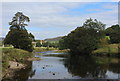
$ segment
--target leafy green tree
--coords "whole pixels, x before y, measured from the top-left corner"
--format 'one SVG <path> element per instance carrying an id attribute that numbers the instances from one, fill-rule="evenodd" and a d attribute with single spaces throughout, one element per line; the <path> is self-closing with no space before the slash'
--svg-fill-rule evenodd
<path id="1" fill-rule="evenodd" d="M 69 34 L 68 35 L 67 39 L 65 39 L 65 43 L 68 45 L 66 45 L 68 49 L 69 48 L 71 51 L 72 52 L 78 54 L 90 54 L 93 50 L 97 48 L 98 39 L 97 36 L 97 31 L 93 29 L 88 29 L 81 27 L 78 28 Z"/>
<path id="2" fill-rule="evenodd" d="M 106 35 L 110 37 L 110 42 L 113 43 L 120 43 L 120 26 L 118 25 L 112 25 L 112 26 L 108 28 L 105 30 L 106 34 Z"/>
<path id="3" fill-rule="evenodd" d="M 90 18 L 91 19 L 87 19 L 83 25 L 84 28 L 90 28 L 94 29 L 98 31 L 100 31 L 104 30 L 106 25 L 96 19 L 94 19 L 94 20 Z"/>
<path id="4" fill-rule="evenodd" d="M 70 49 L 70 51 L 74 54 L 82 54 L 89 55 L 93 50 L 97 49 L 99 41 L 101 37 L 100 34 L 101 36 L 101 32 L 99 31 L 103 30 L 105 29 L 103 29 L 105 25 L 96 21 L 97 22 L 92 21 L 91 19 L 89 20 L 88 20 L 82 25 L 84 26 L 78 27 L 73 31 L 63 38 L 64 41 L 63 44 L 66 48 Z M 100 27 L 95 27 L 98 26 L 99 26 L 100 24 Z M 94 24 L 92 23 L 94 22 Z"/>
<path id="5" fill-rule="evenodd" d="M 64 41 L 65 43 L 64 38 L 66 37 L 64 37 L 60 40 L 59 41 L 59 48 L 58 46 L 59 50 L 67 49 L 65 44 Z"/>
<path id="6" fill-rule="evenodd" d="M 36 45 L 36 47 L 41 47 L 43 45 L 41 43 L 37 42 Z"/>
<path id="7" fill-rule="evenodd" d="M 49 42 L 45 42 L 44 44 L 43 42 L 43 47 L 49 47 Z"/>
<path id="8" fill-rule="evenodd" d="M 11 28 L 10 26 L 10 30 L 6 36 L 5 41 L 4 39 L 4 44 L 10 44 L 14 46 L 14 48 L 17 48 L 26 50 L 32 52 L 33 51 L 32 40 L 29 35 L 26 29 L 25 30 L 25 26 L 26 26 L 28 25 L 23 23 L 26 21 L 29 21 L 29 18 L 21 13 L 22 12 L 18 12 L 15 14 L 15 18 L 14 16 L 11 23 L 10 21 Z"/>
<path id="9" fill-rule="evenodd" d="M 28 16 L 26 16 L 21 12 L 17 12 L 14 17 L 13 17 L 11 22 L 9 22 L 9 25 L 12 25 L 10 27 L 10 31 L 12 29 L 16 29 L 21 30 L 19 29 L 25 30 L 25 26 L 29 26 L 24 22 L 30 22 L 30 20 Z"/>
<path id="10" fill-rule="evenodd" d="M 9 31 L 7 35 L 6 36 L 5 41 L 4 39 L 4 44 L 12 44 L 14 47 L 15 48 L 23 49 L 31 52 L 33 49 L 32 44 L 32 40 L 30 39 L 29 38 L 28 32 L 25 30 L 20 30 L 14 29 L 10 31 Z"/>

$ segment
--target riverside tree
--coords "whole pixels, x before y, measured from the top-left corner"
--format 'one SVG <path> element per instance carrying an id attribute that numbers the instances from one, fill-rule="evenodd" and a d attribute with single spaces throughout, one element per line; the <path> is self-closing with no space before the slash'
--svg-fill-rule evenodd
<path id="1" fill-rule="evenodd" d="M 93 50 L 97 49 L 97 45 L 101 37 L 100 31 L 104 30 L 105 26 L 106 25 L 101 22 L 96 21 L 98 20 L 89 19 L 82 25 L 84 26 L 78 27 L 73 31 L 66 36 L 64 37 L 63 38 L 64 41 L 63 44 L 66 48 L 70 49 L 70 51 L 74 54 L 80 54 L 89 55 Z"/>
<path id="2" fill-rule="evenodd" d="M 105 30 L 106 34 L 106 35 L 110 37 L 110 43 L 120 43 L 120 26 L 118 25 L 112 25 L 112 26 L 108 28 Z"/>
<path id="3" fill-rule="evenodd" d="M 6 36 L 5 41 L 4 39 L 4 44 L 12 44 L 14 47 L 15 48 L 23 49 L 31 52 L 33 51 L 32 41 L 31 37 L 28 36 L 30 36 L 25 28 L 25 26 L 27 26 L 26 22 L 29 22 L 30 20 L 28 16 L 26 16 L 21 12 L 17 12 L 14 17 L 13 17 L 11 22 L 9 22 L 10 28 L 10 30 Z"/>

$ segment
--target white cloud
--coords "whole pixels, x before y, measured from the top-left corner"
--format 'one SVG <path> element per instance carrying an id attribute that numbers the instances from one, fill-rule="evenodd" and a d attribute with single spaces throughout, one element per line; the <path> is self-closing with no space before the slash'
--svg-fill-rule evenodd
<path id="1" fill-rule="evenodd" d="M 49 37 L 47 36 L 51 37 L 64 35 L 68 33 L 72 30 L 76 28 L 77 26 L 81 26 L 84 21 L 88 18 L 95 18 L 103 22 L 109 26 L 113 24 L 117 24 L 118 20 L 116 19 L 118 18 L 117 13 L 118 13 L 116 5 L 109 4 L 105 5 L 102 6 L 101 9 L 106 8 L 107 9 L 112 9 L 112 11 L 103 11 L 101 10 L 101 12 L 97 13 L 81 14 L 82 11 L 80 11 L 77 15 L 69 15 L 69 13 L 70 13 L 74 14 L 68 9 L 81 8 L 85 6 L 86 5 L 91 3 L 3 3 L 3 19 L 4 35 L 5 37 L 7 30 L 8 32 L 8 23 L 16 12 L 21 11 L 26 15 L 26 14 L 30 17 L 31 21 L 29 24 L 29 27 L 34 28 L 34 27 L 38 29 L 34 30 L 31 29 L 31 31 L 35 36 L 38 40 L 39 37 L 41 39 Z M 54 29 L 52 30 L 43 30 L 41 31 L 40 29 L 52 28 L 55 27 L 56 27 L 57 30 L 55 31 Z M 94 7 L 92 11 L 97 10 Z M 66 13 L 68 14 L 65 14 Z"/>
<path id="2" fill-rule="evenodd" d="M 106 4 L 105 3 L 102 7 L 105 9 L 118 9 L 118 5 L 115 5 L 119 3 L 114 4 L 110 3 Z"/>

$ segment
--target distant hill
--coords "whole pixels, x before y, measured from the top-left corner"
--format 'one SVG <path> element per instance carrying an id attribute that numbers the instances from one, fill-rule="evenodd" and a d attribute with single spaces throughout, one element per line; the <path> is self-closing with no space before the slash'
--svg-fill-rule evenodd
<path id="1" fill-rule="evenodd" d="M 63 36 L 61 36 L 59 37 L 51 38 L 45 39 L 45 41 L 53 43 L 59 42 L 60 38 L 61 40 Z"/>
<path id="2" fill-rule="evenodd" d="M 0 41 L 3 41 L 4 39 L 4 37 L 0 37 Z"/>

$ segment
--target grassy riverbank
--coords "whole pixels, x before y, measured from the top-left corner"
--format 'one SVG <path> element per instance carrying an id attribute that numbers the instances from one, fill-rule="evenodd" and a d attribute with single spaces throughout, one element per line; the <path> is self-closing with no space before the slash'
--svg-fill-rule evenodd
<path id="1" fill-rule="evenodd" d="M 19 67 L 18 65 L 16 69 L 21 68 L 22 68 L 23 64 L 25 64 L 25 62 L 26 62 L 28 58 L 32 58 L 33 56 L 33 54 L 27 51 L 19 49 L 14 48 L 0 48 L 1 49 L 2 49 L 2 71 L 3 77 L 6 73 L 6 71 L 7 73 L 10 67 L 12 69 L 16 67 L 15 65 L 15 64 L 19 64 Z M 14 65 L 11 65 L 12 64 Z"/>
<path id="2" fill-rule="evenodd" d="M 120 55 L 120 48 L 117 47 L 120 46 L 120 44 L 110 44 L 108 45 L 107 45 L 103 47 L 101 47 L 94 51 L 93 52 L 92 54 L 94 55 L 103 56 L 118 56 L 119 53 Z"/>
<path id="3" fill-rule="evenodd" d="M 12 77 L 15 71 L 21 69 L 21 68 L 25 68 L 27 65 L 28 67 L 27 62 L 29 61 L 36 60 L 40 60 L 40 58 L 38 58 L 34 57 L 34 52 L 40 52 L 45 51 L 56 50 L 56 48 L 52 48 L 42 47 L 35 47 L 33 52 L 32 53 L 21 49 L 18 49 L 10 47 L 6 47 L 2 48 L 3 47 L 0 48 L 2 52 L 2 76 L 3 78 L 7 78 Z"/>
<path id="4" fill-rule="evenodd" d="M 7 68 L 8 70 L 9 64 L 9 62 L 12 61 L 20 63 L 23 63 L 28 60 L 32 60 L 29 58 L 31 58 L 36 59 L 32 57 L 34 57 L 34 54 L 33 56 L 34 52 L 40 52 L 44 51 L 55 50 L 55 48 L 51 48 L 39 47 L 34 48 L 34 49 L 33 53 L 29 52 L 21 49 L 12 48 L 10 47 L 6 47 L 4 48 L 0 48 L 2 51 L 2 60 L 3 74 Z"/>
<path id="5" fill-rule="evenodd" d="M 44 47 L 35 47 L 33 52 L 40 52 L 53 50 L 57 50 L 57 48 L 48 47 L 50 48 Z"/>
<path id="6" fill-rule="evenodd" d="M 120 56 L 120 48 L 117 47 L 120 46 L 120 44 L 107 44 L 109 45 L 102 46 L 97 49 L 93 51 L 91 55 L 99 56 L 103 57 L 101 56 L 112 56 L 116 57 Z M 67 53 L 71 50 L 66 49 L 64 50 L 59 50 L 57 49 L 53 51 L 56 53 Z M 66 55 L 62 54 L 64 55 L 59 54 L 61 55 L 57 54 L 57 55 L 54 54 L 52 55 L 53 54 L 47 56 L 55 56 L 62 57 L 66 57 Z M 41 49 L 41 48 L 40 47 L 40 49 Z"/>

